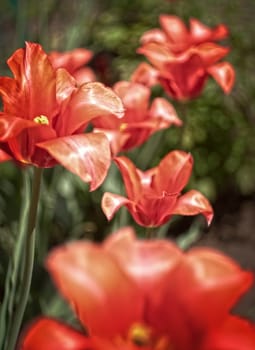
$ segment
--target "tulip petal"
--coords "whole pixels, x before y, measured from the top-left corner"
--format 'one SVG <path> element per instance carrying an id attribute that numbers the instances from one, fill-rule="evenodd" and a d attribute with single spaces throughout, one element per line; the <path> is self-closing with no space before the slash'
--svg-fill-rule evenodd
<path id="1" fill-rule="evenodd" d="M 207 43 L 203 43 L 197 46 L 190 49 L 190 52 L 196 54 L 202 59 L 204 66 L 209 67 L 224 57 L 229 53 L 229 48 L 225 47 L 219 45 L 214 43 L 209 42 Z"/>
<path id="2" fill-rule="evenodd" d="M 142 36 L 140 40 L 140 41 L 142 45 L 146 44 L 150 42 L 154 42 L 161 43 L 163 44 L 167 42 L 167 38 L 165 34 L 162 30 L 155 28 L 157 29 L 152 29 L 145 32 Z"/>
<path id="3" fill-rule="evenodd" d="M 251 350 L 255 349 L 255 330 L 254 325 L 247 321 L 243 319 L 233 316 L 229 316 L 226 321 L 217 328 L 208 333 L 203 343 L 203 349 L 210 350 L 224 350 L 228 349 L 235 350 Z"/>
<path id="4" fill-rule="evenodd" d="M 87 350 L 91 349 L 91 340 L 83 334 L 77 331 L 69 326 L 52 319 L 48 318 L 42 318 L 33 323 L 24 333 L 21 338 L 20 343 L 22 350 L 75 350 L 82 349 Z"/>
<path id="5" fill-rule="evenodd" d="M 131 160 L 126 157 L 122 156 L 123 157 L 118 157 L 114 158 L 114 160 L 117 165 L 118 166 L 122 176 L 125 186 L 125 188 L 128 198 L 132 200 L 135 200 L 140 197 L 142 193 L 142 189 L 140 177 L 135 166 L 132 162 Z"/>
<path id="6" fill-rule="evenodd" d="M 152 64 L 158 69 L 164 69 L 165 65 L 170 61 L 174 59 L 174 57 L 169 50 L 165 47 L 157 43 L 151 42 L 152 43 L 148 43 L 137 49 L 137 52 L 141 54 L 145 55 L 150 62 Z"/>
<path id="7" fill-rule="evenodd" d="M 13 90 L 13 94 L 9 94 L 10 90 L 9 83 L 11 79 L 5 78 L 0 78 L 0 90 L 4 103 L 4 111 L 12 115 L 16 115 L 26 119 L 32 120 L 37 116 L 43 115 L 47 117 L 50 122 L 56 113 L 57 109 L 56 98 L 56 75 L 54 70 L 47 55 L 39 44 L 26 42 L 26 45 L 24 49 L 19 49 L 11 56 L 7 62 L 14 75 L 13 83 L 11 83 L 12 89 L 16 86 L 16 91 Z"/>
<path id="8" fill-rule="evenodd" d="M 162 98 L 155 98 L 152 103 L 150 110 L 150 115 L 152 118 L 160 120 L 160 121 L 163 127 L 163 123 L 167 127 L 173 124 L 173 125 L 180 126 L 183 124 L 182 120 L 178 118 L 176 111 L 173 106 L 173 105 L 169 103 L 166 99 Z"/>
<path id="9" fill-rule="evenodd" d="M 160 18 L 160 23 L 162 28 L 166 34 L 171 48 L 175 51 L 181 51 L 186 49 L 188 44 L 189 44 L 189 34 L 187 28 L 184 23 L 179 17 L 170 15 L 161 15 Z"/>
<path id="10" fill-rule="evenodd" d="M 179 193 L 186 185 L 190 177 L 193 165 L 193 160 L 191 154 L 181 151 L 176 150 L 169 153 L 162 159 L 157 168 L 157 171 L 153 179 L 153 186 L 159 194 L 165 192 L 169 194 Z"/>
<path id="11" fill-rule="evenodd" d="M 208 200 L 199 192 L 195 190 L 191 190 L 186 193 L 178 198 L 175 208 L 173 210 L 173 214 L 182 215 L 194 215 L 201 214 L 206 218 L 208 225 L 210 224 L 213 218 L 213 210 Z"/>
<path id="12" fill-rule="evenodd" d="M 88 50 L 84 48 L 76 48 L 76 49 L 64 52 L 52 51 L 49 55 L 50 60 L 54 68 L 64 68 L 71 74 L 72 74 L 79 68 L 87 63 L 91 59 L 93 55 L 92 51 Z"/>
<path id="13" fill-rule="evenodd" d="M 9 115 L 7 115 L 4 113 L 0 113 L 0 141 L 3 142 L 15 137 L 19 134 L 25 129 L 37 127 L 41 128 L 42 125 L 33 121 L 24 119 Z"/>
<path id="14" fill-rule="evenodd" d="M 120 118 L 123 116 L 124 109 L 122 103 L 120 99 L 111 89 L 106 87 L 102 84 L 97 82 L 89 82 L 91 83 L 86 83 L 80 86 L 72 96 L 69 102 L 67 110 L 65 111 L 66 117 L 65 116 L 66 126 L 65 124 L 66 129 L 65 134 L 73 134 L 77 130 L 86 124 L 94 118 L 103 115 L 109 115 L 109 118 L 113 118 L 113 116 Z"/>
<path id="15" fill-rule="evenodd" d="M 136 69 L 132 74 L 130 80 L 133 82 L 139 83 L 147 86 L 151 87 L 157 84 L 158 84 L 158 71 L 147 63 L 146 62 L 142 62 Z"/>
<path id="16" fill-rule="evenodd" d="M 125 109 L 125 122 L 130 122 L 134 121 L 138 122 L 143 120 L 148 108 L 150 96 L 150 89 L 146 86 L 134 82 L 124 81 L 120 81 L 114 85 L 114 90 L 116 94 L 120 97 L 124 105 Z"/>
<path id="17" fill-rule="evenodd" d="M 188 349 L 191 344 L 197 344 L 197 340 L 210 329 L 217 328 L 228 315 L 230 310 L 243 292 L 247 290 L 251 284 L 252 280 L 252 274 L 242 270 L 234 261 L 220 253 L 210 249 L 204 248 L 196 248 L 191 250 L 181 262 L 170 273 L 165 279 L 155 295 L 154 303 L 151 306 L 149 320 L 154 327 L 160 331 L 169 333 L 174 344 L 178 344 L 179 349 Z M 160 319 L 155 318 L 158 315 L 162 315 Z M 159 293 L 161 296 L 159 302 Z"/>
<path id="18" fill-rule="evenodd" d="M 213 77 L 223 90 L 226 94 L 230 93 L 234 84 L 235 78 L 235 72 L 233 67 L 230 63 L 226 62 L 222 62 L 208 68 L 208 73 Z"/>
<path id="19" fill-rule="evenodd" d="M 222 24 L 219 25 L 212 29 L 202 23 L 196 19 L 191 17 L 190 22 L 190 35 L 192 43 L 197 44 L 202 42 L 211 41 L 215 41 L 226 38 L 229 35 L 228 30 L 226 26 Z"/>
<path id="20" fill-rule="evenodd" d="M 66 99 L 68 103 L 68 99 L 75 90 L 77 90 L 77 85 L 76 81 L 65 69 L 59 68 L 56 72 L 56 91 L 57 99 L 59 104 L 63 103 Z M 63 119 L 62 122 L 63 124 Z"/>
<path id="21" fill-rule="evenodd" d="M 125 197 L 115 194 L 107 192 L 105 192 L 102 198 L 101 206 L 104 213 L 108 220 L 111 220 L 116 212 L 124 205 L 133 203 L 130 200 Z"/>
<path id="22" fill-rule="evenodd" d="M 91 334 L 100 337 L 113 338 L 117 336 L 125 336 L 127 331 L 132 323 L 140 319 L 142 312 L 142 297 L 139 290 L 129 277 L 125 274 L 115 260 L 110 254 L 94 244 L 83 241 L 77 241 L 53 250 L 47 260 L 46 265 L 54 281 L 64 297 L 68 300 L 82 323 Z"/>
<path id="23" fill-rule="evenodd" d="M 107 138 L 104 134 L 98 133 L 90 133 L 88 134 L 74 135 L 51 140 L 37 144 L 37 146 L 45 150 L 64 167 L 80 177 L 84 182 L 90 182 L 90 190 L 93 191 L 102 183 L 107 173 L 111 160 L 111 155 L 109 143 Z"/>
<path id="24" fill-rule="evenodd" d="M 148 295 L 155 289 L 160 281 L 165 278 L 168 273 L 178 264 L 183 255 L 179 248 L 176 245 L 164 240 L 137 240 L 134 231 L 131 227 L 126 227 L 119 230 L 107 238 L 104 243 L 104 248 L 116 258 L 118 263 L 129 275 L 133 279 L 134 279 L 141 289 Z"/>

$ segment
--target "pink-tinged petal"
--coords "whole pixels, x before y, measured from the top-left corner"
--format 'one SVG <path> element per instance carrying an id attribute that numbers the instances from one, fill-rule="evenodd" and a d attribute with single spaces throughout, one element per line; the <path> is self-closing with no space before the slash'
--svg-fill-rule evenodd
<path id="1" fill-rule="evenodd" d="M 208 73 L 213 77 L 223 90 L 226 94 L 230 93 L 234 84 L 235 80 L 235 71 L 233 67 L 230 63 L 226 62 L 222 62 L 208 68 Z"/>
<path id="2" fill-rule="evenodd" d="M 90 83 L 86 83 L 82 85 L 73 93 L 71 98 L 68 104 L 68 107 L 65 112 L 65 122 L 66 134 L 73 134 L 77 130 L 86 124 L 94 118 L 103 115 L 114 115 L 115 117 L 122 118 L 124 110 L 123 105 L 120 98 L 109 88 L 105 87 L 102 83 L 92 82 Z"/>
<path id="3" fill-rule="evenodd" d="M 222 24 L 219 25 L 212 29 L 202 23 L 196 19 L 192 18 L 191 20 L 190 18 L 190 32 L 191 42 L 195 44 L 196 44 L 207 41 L 216 41 L 222 39 L 223 39 L 229 35 L 228 30 L 226 26 Z"/>
<path id="4" fill-rule="evenodd" d="M 124 105 L 125 109 L 125 117 L 124 115 L 125 122 L 134 121 L 138 122 L 143 119 L 146 112 L 148 108 L 150 96 L 150 91 L 149 87 L 137 83 L 126 81 L 119 81 L 114 86 L 114 90 L 116 94 L 120 97 Z"/>
<path id="5" fill-rule="evenodd" d="M 183 255 L 183 254 L 177 246 L 167 241 L 161 240 L 153 240 L 149 241 L 143 240 L 138 240 L 135 235 L 134 230 L 130 227 L 126 227 L 119 230 L 107 238 L 104 243 L 104 247 L 117 261 L 133 280 L 134 279 L 141 289 L 148 295 L 156 288 L 158 283 L 178 264 Z"/>
<path id="6" fill-rule="evenodd" d="M 137 52 L 141 54 L 145 55 L 150 62 L 152 64 L 158 69 L 164 69 L 164 68 L 167 63 L 175 58 L 167 48 L 159 44 L 155 43 L 148 43 L 143 46 L 139 48 L 138 48 Z"/>
<path id="7" fill-rule="evenodd" d="M 153 29 L 146 31 L 142 36 L 140 40 L 140 41 L 142 45 L 146 44 L 150 42 L 155 42 L 163 44 L 166 44 L 167 42 L 167 38 L 165 34 L 162 30 L 158 29 Z"/>
<path id="8" fill-rule="evenodd" d="M 83 67 L 85 68 L 81 68 L 74 73 L 73 74 L 74 77 L 77 81 L 79 85 L 90 82 L 93 82 L 97 80 L 94 72 L 91 68 L 87 67 Z"/>
<path id="9" fill-rule="evenodd" d="M 178 117 L 176 111 L 173 106 L 173 105 L 169 103 L 166 99 L 162 98 L 155 98 L 152 103 L 149 113 L 152 118 L 158 119 L 162 126 L 165 124 L 165 127 L 172 125 L 180 126 L 184 123 Z"/>
<path id="10" fill-rule="evenodd" d="M 67 169 L 80 177 L 84 182 L 90 182 L 90 190 L 93 191 L 102 183 L 107 173 L 111 160 L 111 154 L 108 140 L 104 134 L 96 133 L 91 133 L 87 134 L 75 135 L 50 140 L 36 145 L 45 150 L 58 162 Z"/>
<path id="11" fill-rule="evenodd" d="M 7 115 L 4 113 L 0 113 L 0 141 L 3 142 L 7 140 L 15 137 L 19 134 L 24 130 L 30 128 L 41 127 L 42 125 L 33 121 L 24 119 L 9 115 Z"/>
<path id="12" fill-rule="evenodd" d="M 149 87 L 151 87 L 158 84 L 158 71 L 152 67 L 152 66 L 145 62 L 142 62 L 136 69 L 132 74 L 130 80 L 133 82 L 139 83 Z"/>
<path id="13" fill-rule="evenodd" d="M 128 197 L 131 200 L 135 200 L 140 197 L 142 193 L 142 189 L 141 182 L 139 174 L 136 169 L 135 165 L 133 164 L 131 160 L 126 157 L 122 156 L 123 157 L 118 157 L 114 158 L 114 160 L 117 165 L 118 166 L 122 176 L 125 185 L 125 189 Z"/>
<path id="14" fill-rule="evenodd" d="M 110 144 L 111 152 L 113 157 L 117 155 L 118 153 L 122 151 L 123 148 L 130 136 L 126 133 L 124 133 L 118 130 L 111 130 L 96 128 L 95 129 L 94 127 L 93 132 L 98 133 L 104 133 L 106 136 Z"/>
<path id="15" fill-rule="evenodd" d="M 28 327 L 22 335 L 19 344 L 19 349 L 26 350 L 80 350 L 78 349 L 88 350 L 93 349 L 91 339 L 87 337 L 82 333 L 77 331 L 69 326 L 52 319 L 48 318 L 43 318 L 37 320 Z"/>
<path id="16" fill-rule="evenodd" d="M 101 337 L 113 338 L 117 336 L 125 336 L 128 329 L 135 321 L 139 321 L 142 315 L 143 300 L 138 288 L 132 280 L 125 273 L 110 254 L 97 245 L 84 241 L 77 241 L 53 250 L 46 261 L 46 265 L 53 279 L 61 293 L 70 303 L 82 323 L 88 330 L 89 334 L 95 335 Z M 132 301 L 132 307 L 129 306 Z"/>
<path id="17" fill-rule="evenodd" d="M 186 49 L 189 44 L 189 34 L 187 28 L 184 23 L 179 17 L 170 15 L 161 15 L 160 18 L 160 23 L 162 28 L 166 34 L 170 45 L 171 49 L 176 52 L 181 51 Z"/>
<path id="18" fill-rule="evenodd" d="M 90 61 L 93 55 L 92 51 L 88 50 L 84 48 L 79 48 L 72 50 L 63 52 L 53 51 L 49 54 L 49 57 L 52 64 L 56 69 L 59 68 L 63 68 L 67 69 L 69 73 L 73 74 L 76 70 Z"/>
<path id="19" fill-rule="evenodd" d="M 192 52 L 199 55 L 199 56 L 202 60 L 205 66 L 208 67 L 214 64 L 221 59 L 226 56 L 229 52 L 229 48 L 218 45 L 214 43 L 203 43 L 198 46 L 194 47 L 193 47 L 189 50 Z"/>
<path id="20" fill-rule="evenodd" d="M 212 29 L 202 23 L 198 20 L 194 18 L 193 18 L 191 19 L 190 20 L 190 30 L 191 42 L 192 44 L 196 44 L 207 41 L 210 41 L 211 37 Z"/>
<path id="21" fill-rule="evenodd" d="M 2 84 L 3 80 L 0 79 L 0 92 L 4 100 L 5 112 L 14 115 L 19 116 L 25 119 L 34 119 L 34 117 L 41 115 L 45 115 L 50 122 L 57 112 L 56 97 L 56 75 L 47 55 L 39 44 L 26 42 L 26 45 L 24 49 L 19 49 L 9 58 L 7 62 L 13 73 L 16 83 L 17 88 L 16 93 L 11 96 L 8 96 L 9 88 Z"/>
<path id="22" fill-rule="evenodd" d="M 212 31 L 212 40 L 217 41 L 225 38 L 229 36 L 229 31 L 226 25 L 222 24 L 219 24 L 219 25 L 213 28 Z"/>
<path id="23" fill-rule="evenodd" d="M 195 304 L 189 306 L 192 308 L 198 303 L 196 312 L 198 317 L 205 318 L 205 320 L 208 325 L 213 324 L 223 317 L 222 315 L 227 314 L 232 308 L 240 297 L 251 285 L 253 281 L 253 277 L 252 273 L 243 270 L 230 258 L 218 252 L 211 249 L 201 248 L 192 248 L 187 255 L 186 267 L 184 263 L 183 267 L 186 271 L 185 275 L 192 286 L 190 292 Z M 189 274 L 190 278 L 187 277 Z"/>
<path id="24" fill-rule="evenodd" d="M 151 305 L 148 315 L 150 324 L 161 331 L 169 332 L 173 344 L 178 344 L 178 348 L 183 349 L 189 349 L 191 344 L 197 344 L 198 339 L 201 339 L 201 334 L 206 334 L 210 328 L 218 327 L 229 313 L 233 306 L 239 298 L 249 287 L 252 281 L 252 274 L 244 271 L 233 261 L 227 257 L 215 251 L 205 248 L 197 248 L 191 250 L 181 262 L 169 274 L 155 293 L 154 301 Z M 207 348 L 200 349 L 207 350 Z"/>
<path id="25" fill-rule="evenodd" d="M 220 323 L 219 327 L 208 332 L 204 340 L 202 345 L 202 349 L 209 350 L 224 350 L 228 349 L 235 350 L 251 350 L 255 349 L 255 329 L 254 324 L 252 324 L 246 320 L 234 316 L 230 316 L 222 323 Z"/>
<path id="26" fill-rule="evenodd" d="M 201 214 L 206 218 L 208 225 L 210 224 L 213 218 L 213 209 L 208 200 L 199 192 L 195 190 L 191 190 L 186 193 L 178 198 L 176 205 L 173 211 L 173 214 L 182 215 L 196 215 Z"/>
<path id="27" fill-rule="evenodd" d="M 124 205 L 131 204 L 130 200 L 125 197 L 115 194 L 107 192 L 105 192 L 102 198 L 101 206 L 104 213 L 108 220 L 111 220 L 117 211 Z"/>
<path id="28" fill-rule="evenodd" d="M 62 103 L 70 97 L 73 92 L 77 89 L 77 83 L 73 76 L 70 75 L 66 69 L 60 68 L 56 71 L 56 92 L 57 100 L 60 104 Z"/>
<path id="29" fill-rule="evenodd" d="M 157 168 L 157 172 L 153 179 L 153 186 L 158 193 L 177 194 L 185 187 L 190 177 L 193 165 L 193 159 L 191 154 L 181 151 L 176 150 L 169 153 L 162 159 Z"/>

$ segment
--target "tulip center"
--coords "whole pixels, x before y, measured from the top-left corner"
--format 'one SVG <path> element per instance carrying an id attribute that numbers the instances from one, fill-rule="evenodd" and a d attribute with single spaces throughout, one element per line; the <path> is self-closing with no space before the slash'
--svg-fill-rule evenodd
<path id="1" fill-rule="evenodd" d="M 122 123 L 119 128 L 121 132 L 125 131 L 128 125 L 127 123 Z"/>
<path id="2" fill-rule="evenodd" d="M 128 337 L 131 341 L 137 345 L 142 346 L 144 346 L 149 345 L 149 344 L 151 340 L 151 329 L 144 325 L 140 324 L 133 324 L 129 331 Z"/>
<path id="3" fill-rule="evenodd" d="M 33 119 L 35 123 L 46 125 L 49 125 L 49 121 L 47 117 L 44 115 L 40 115 L 38 116 L 37 116 Z"/>
<path id="4" fill-rule="evenodd" d="M 174 350 L 174 349 L 170 343 L 168 337 L 166 336 L 160 336 L 154 333 L 152 329 L 145 325 L 140 323 L 136 323 L 131 326 L 131 327 L 128 333 L 128 340 L 130 341 L 137 346 L 142 348 L 144 347 L 148 348 L 148 347 L 155 350 Z"/>

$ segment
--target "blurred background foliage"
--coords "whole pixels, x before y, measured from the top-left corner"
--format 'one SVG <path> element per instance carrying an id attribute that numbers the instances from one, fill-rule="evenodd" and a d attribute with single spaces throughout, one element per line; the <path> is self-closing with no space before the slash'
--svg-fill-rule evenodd
<path id="1" fill-rule="evenodd" d="M 185 118 L 185 129 L 172 128 L 157 133 L 144 145 L 128 154 L 139 168 L 145 169 L 157 165 L 161 158 L 171 150 L 181 148 L 192 153 L 195 161 L 193 175 L 188 187 L 199 189 L 214 203 L 222 194 L 229 195 L 234 191 L 243 196 L 253 196 L 255 192 L 255 135 L 254 131 L 255 115 L 255 57 L 255 29 L 254 22 L 255 4 L 254 0 L 177 0 L 173 1 L 161 0 L 72 0 L 44 0 L 43 2 L 30 0 L 0 0 L 0 75 L 10 74 L 6 65 L 6 59 L 19 47 L 23 46 L 25 40 L 40 42 L 46 51 L 56 50 L 63 51 L 79 47 L 84 47 L 94 51 L 94 57 L 90 63 L 97 73 L 98 79 L 110 86 L 118 80 L 127 79 L 139 63 L 146 59 L 135 52 L 139 45 L 139 39 L 145 31 L 159 26 L 158 18 L 161 13 L 178 15 L 188 23 L 189 18 L 194 17 L 211 27 L 223 22 L 230 28 L 230 36 L 224 44 L 231 47 L 231 52 L 226 59 L 232 63 L 236 71 L 236 82 L 234 90 L 229 96 L 225 96 L 214 81 L 209 80 L 203 95 L 183 106 L 178 105 L 172 101 L 179 113 L 180 118 Z M 52 289 L 44 290 L 44 273 L 42 269 L 42 263 L 49 247 L 67 240 L 85 237 L 101 240 L 108 231 L 133 222 L 125 209 L 121 209 L 112 223 L 108 224 L 100 208 L 101 195 L 105 191 L 119 192 L 123 191 L 117 168 L 113 165 L 103 187 L 92 193 L 88 193 L 88 186 L 80 181 L 77 177 L 58 167 L 46 170 L 43 191 L 37 250 L 37 258 L 39 263 L 36 267 L 40 273 L 35 272 L 33 310 L 55 313 L 57 303 L 45 302 Z M 12 163 L 1 164 L 0 179 L 0 249 L 1 257 L 0 276 L 4 277 L 6 265 L 14 240 L 21 199 L 22 179 L 18 168 Z M 153 96 L 163 95 L 161 88 L 153 89 Z M 43 293 L 45 300 L 40 300 Z"/>

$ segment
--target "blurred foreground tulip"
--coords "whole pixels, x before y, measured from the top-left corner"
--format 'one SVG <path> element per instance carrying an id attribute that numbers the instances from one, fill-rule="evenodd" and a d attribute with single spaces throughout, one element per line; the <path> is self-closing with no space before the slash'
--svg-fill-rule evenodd
<path id="1" fill-rule="evenodd" d="M 116 118 L 103 117 L 95 118 L 91 123 L 96 127 L 96 131 L 103 132 L 105 133 L 110 141 L 113 155 L 115 155 L 120 152 L 129 150 L 142 144 L 154 133 L 162 129 L 170 127 L 172 125 L 181 126 L 182 122 L 178 117 L 174 108 L 166 99 L 158 97 L 154 99 L 149 107 L 151 93 L 149 87 L 143 85 L 135 82 L 121 81 L 115 84 L 113 88 L 114 91 L 121 99 L 125 109 L 124 117 L 120 119 Z"/>
<path id="2" fill-rule="evenodd" d="M 86 82 L 96 81 L 96 77 L 95 74 L 91 68 L 85 66 L 91 59 L 93 55 L 92 51 L 88 50 L 84 48 L 78 48 L 73 50 L 64 52 L 52 51 L 49 55 L 50 60 L 54 68 L 64 68 L 76 79 L 79 84 L 88 83 Z"/>
<path id="3" fill-rule="evenodd" d="M 139 225 L 149 227 L 156 227 L 165 224 L 174 214 L 183 215 L 192 215 L 203 214 L 209 225 L 213 216 L 213 210 L 207 199 L 199 192 L 195 190 L 191 190 L 181 196 L 182 189 L 186 186 L 191 174 L 193 164 L 193 160 L 191 155 L 182 151 L 172 151 L 163 158 L 158 166 L 144 172 L 136 168 L 134 164 L 126 157 L 116 157 L 115 161 L 119 168 L 122 175 L 125 186 L 127 197 L 107 192 L 103 194 L 102 203 L 102 208 L 108 220 L 112 219 L 117 210 L 124 205 L 127 207 L 134 219 Z"/>
<path id="4" fill-rule="evenodd" d="M 48 318 L 40 318 L 33 323 L 23 332 L 18 349 L 27 350 L 139 350 L 255 350 L 255 327 L 247 321 L 231 314 L 231 310 L 239 298 L 251 286 L 252 274 L 242 270 L 235 262 L 218 252 L 207 248 L 196 248 L 184 253 L 174 244 L 166 240 L 138 241 L 132 229 L 127 227 L 109 236 L 101 246 L 87 241 L 73 242 L 55 249 L 50 254 L 46 262 L 47 268 L 60 292 L 69 303 L 86 331 L 86 334 L 59 321 Z"/>
<path id="5" fill-rule="evenodd" d="M 8 63 L 14 77 L 0 77 L 0 92 L 3 102 L 3 110 L 0 114 L 0 131 L 1 161 L 6 161 L 8 157 L 23 165 L 32 165 L 44 168 L 53 166 L 59 163 L 82 178 L 85 182 L 89 182 L 92 190 L 100 185 L 106 175 L 111 158 L 109 143 L 104 134 L 94 133 L 87 134 L 83 133 L 91 119 L 99 115 L 105 114 L 112 118 L 114 113 L 119 118 L 123 113 L 123 106 L 120 100 L 112 90 L 99 83 L 87 83 L 77 87 L 75 79 L 64 69 L 54 69 L 47 55 L 39 44 L 31 43 L 26 43 L 26 47 L 19 49 L 9 58 Z"/>

